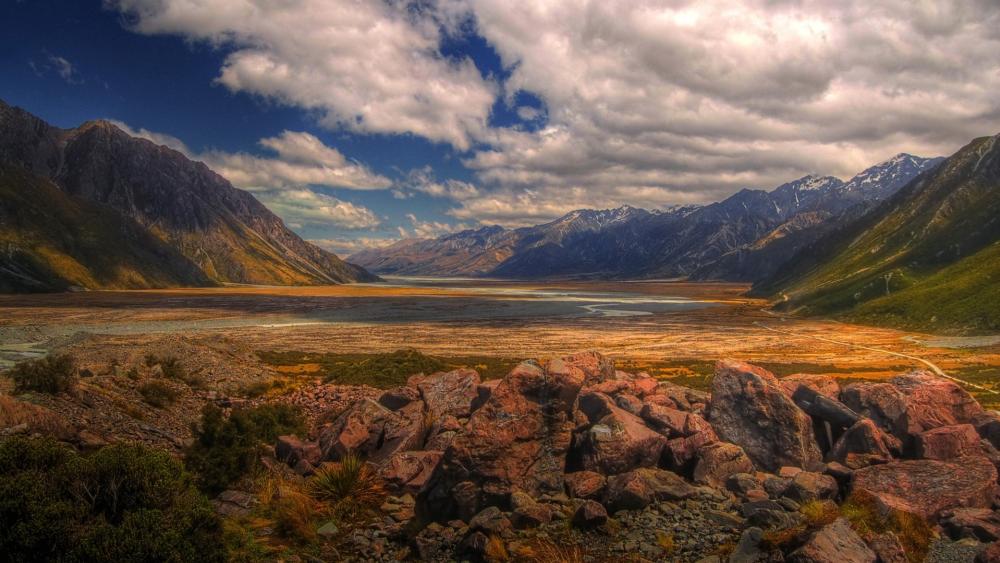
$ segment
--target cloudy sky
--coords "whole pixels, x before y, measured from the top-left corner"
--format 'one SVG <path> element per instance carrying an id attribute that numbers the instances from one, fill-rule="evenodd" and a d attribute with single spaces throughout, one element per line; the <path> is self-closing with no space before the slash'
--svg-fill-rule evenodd
<path id="1" fill-rule="evenodd" d="M 576 208 L 632 205 L 650 208 L 715 201 L 745 187 L 769 188 L 811 172 L 845 177 L 902 151 L 928 156 L 949 154 L 974 137 L 1000 132 L 1000 4 L 995 0 L 656 0 L 391 0 L 19 0 L 0 5 L 0 97 L 65 128 L 98 117 L 206 162 L 238 186 L 251 191 L 302 235 L 342 254 L 402 237 L 431 236 L 483 224 L 520 225 L 541 222 Z"/>

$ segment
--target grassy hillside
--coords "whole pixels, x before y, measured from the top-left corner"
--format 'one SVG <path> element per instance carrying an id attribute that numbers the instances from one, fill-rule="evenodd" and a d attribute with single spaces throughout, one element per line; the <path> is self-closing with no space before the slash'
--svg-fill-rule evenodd
<path id="1" fill-rule="evenodd" d="M 49 181 L 15 168 L 0 168 L 0 291 L 44 291 L 63 290 L 74 286 L 86 288 L 142 288 L 178 285 L 212 285 L 194 264 L 133 222 L 112 210 L 82 201 L 66 194 Z"/>
<path id="2" fill-rule="evenodd" d="M 997 137 L 987 137 L 974 140 L 935 170 L 916 179 L 868 215 L 819 241 L 799 254 L 796 265 L 756 287 L 756 291 L 781 301 L 784 309 L 808 315 L 833 315 L 871 322 L 939 331 L 991 331 L 1000 327 L 1000 310 L 992 303 L 1000 302 L 1000 274 L 996 245 L 1000 238 L 1000 144 Z"/>

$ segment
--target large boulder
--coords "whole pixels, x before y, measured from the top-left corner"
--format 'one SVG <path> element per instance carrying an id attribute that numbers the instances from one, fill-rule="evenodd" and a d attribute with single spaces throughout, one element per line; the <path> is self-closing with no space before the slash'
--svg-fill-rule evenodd
<path id="1" fill-rule="evenodd" d="M 741 473 L 753 473 L 755 469 L 754 464 L 740 446 L 734 444 L 722 442 L 714 442 L 703 446 L 697 451 L 697 461 L 693 471 L 693 479 L 697 484 L 709 485 L 719 488 L 723 487 L 730 476 Z"/>
<path id="2" fill-rule="evenodd" d="M 317 443 L 303 441 L 293 435 L 278 436 L 275 446 L 275 457 L 279 460 L 286 462 L 290 466 L 294 467 L 301 461 L 305 461 L 314 466 L 318 465 L 322 458 L 322 452 L 320 447 Z"/>
<path id="3" fill-rule="evenodd" d="M 809 469 L 818 468 L 822 462 L 822 456 L 814 436 L 812 421 L 785 393 L 775 375 L 761 368 L 740 362 L 724 361 L 718 363 L 708 410 L 708 419 L 720 440 L 740 445 L 757 467 L 772 471 L 782 466 L 794 466 Z"/>
<path id="4" fill-rule="evenodd" d="M 885 463 L 892 460 L 894 455 L 898 455 L 901 446 L 897 438 L 883 432 L 871 419 L 861 419 L 850 428 L 837 440 L 828 456 L 829 460 L 841 463 L 851 468 L 856 469 L 877 463 Z"/>
<path id="5" fill-rule="evenodd" d="M 580 471 L 564 474 L 567 492 L 571 498 L 592 499 L 598 499 L 602 497 L 604 492 L 607 480 L 606 477 L 598 473 L 590 471 Z"/>
<path id="6" fill-rule="evenodd" d="M 632 510 L 643 508 L 654 501 L 675 501 L 690 498 L 696 494 L 696 489 L 679 476 L 671 472 L 652 468 L 643 468 L 609 478 L 605 494 L 604 503 L 611 512 L 625 509 Z"/>
<path id="7" fill-rule="evenodd" d="M 875 553 L 871 551 L 865 543 L 850 526 L 846 519 L 841 518 L 825 526 L 817 532 L 801 547 L 791 554 L 789 561 L 796 563 L 875 563 L 877 559 Z"/>
<path id="8" fill-rule="evenodd" d="M 667 440 L 663 435 L 648 428 L 639 417 L 617 407 L 609 397 L 600 393 L 589 392 L 580 395 L 578 403 L 580 410 L 592 424 L 587 428 L 577 434 L 574 458 L 578 460 L 581 469 L 607 474 L 616 474 L 625 472 L 638 467 L 652 467 L 657 465 Z"/>
<path id="9" fill-rule="evenodd" d="M 387 460 L 397 452 L 419 449 L 423 440 L 423 402 L 413 401 L 396 412 L 370 399 L 364 399 L 342 414 L 332 423 L 323 427 L 320 432 L 319 441 L 323 459 L 336 461 L 351 452 L 359 454 L 369 461 L 378 464 Z"/>
<path id="10" fill-rule="evenodd" d="M 446 518 L 459 508 L 453 495 L 455 486 L 463 482 L 463 504 L 479 506 L 506 502 L 511 492 L 519 490 L 535 498 L 545 493 L 561 493 L 564 487 L 563 475 L 573 427 L 571 416 L 572 409 L 587 372 L 569 361 L 554 361 L 544 368 L 535 363 L 525 362 L 516 367 L 495 386 L 484 404 L 472 414 L 464 428 L 458 431 L 445 452 L 432 486 L 423 499 L 430 514 L 439 519 Z M 583 362 L 589 370 L 601 361 Z"/>
<path id="11" fill-rule="evenodd" d="M 828 375 L 806 374 L 792 374 L 780 379 L 781 386 L 785 392 L 787 396 L 792 397 L 800 387 L 806 387 L 826 397 L 837 400 L 839 397 L 840 387 L 835 378 Z"/>
<path id="12" fill-rule="evenodd" d="M 408 381 L 408 386 L 418 389 L 428 411 L 434 419 L 444 416 L 452 416 L 457 419 L 468 418 L 471 414 L 473 402 L 477 399 L 479 393 L 480 377 L 476 371 L 469 369 L 459 369 L 454 371 L 431 374 L 427 376 L 421 375 L 411 376 Z"/>
<path id="13" fill-rule="evenodd" d="M 983 542 L 995 542 L 1000 540 L 1000 513 L 986 508 L 961 508 L 945 512 L 942 516 L 942 524 L 952 537 L 958 539 L 971 535 Z"/>
<path id="14" fill-rule="evenodd" d="M 997 486 L 997 470 L 986 457 L 972 456 L 949 461 L 923 460 L 904 461 L 862 468 L 854 472 L 851 492 L 871 497 L 883 508 L 904 511 L 932 521 L 945 511 L 961 508 L 987 508 L 993 504 Z"/>
<path id="15" fill-rule="evenodd" d="M 945 460 L 977 454 L 982 452 L 981 439 L 975 428 L 970 424 L 944 426 L 925 431 L 916 435 L 916 453 L 918 457 L 928 459 Z"/>
<path id="16" fill-rule="evenodd" d="M 398 491 L 404 493 L 418 494 L 426 489 L 434 472 L 442 457 L 442 451 L 405 451 L 397 453 L 390 458 L 381 470 L 382 477 L 389 485 Z"/>

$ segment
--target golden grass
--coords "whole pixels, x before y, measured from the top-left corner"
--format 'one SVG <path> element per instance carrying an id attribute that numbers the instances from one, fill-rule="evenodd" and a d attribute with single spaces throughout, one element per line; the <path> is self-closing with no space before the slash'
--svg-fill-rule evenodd
<path id="1" fill-rule="evenodd" d="M 524 556 L 528 561 L 536 563 L 583 563 L 585 554 L 582 548 L 575 544 L 565 543 L 561 544 L 547 538 L 538 538 L 526 546 Z"/>
<path id="2" fill-rule="evenodd" d="M 924 560 L 935 536 L 933 528 L 924 520 L 918 516 L 897 510 L 887 510 L 879 506 L 875 498 L 866 493 L 855 492 L 840 507 L 841 514 L 849 521 L 853 529 L 863 537 L 890 532 L 896 535 L 904 549 L 909 561 L 916 563 Z"/>
<path id="3" fill-rule="evenodd" d="M 489 538 L 484 551 L 484 556 L 487 561 L 494 562 L 499 562 L 508 561 L 510 557 L 507 551 L 505 544 L 501 538 L 492 534 Z"/>
<path id="4" fill-rule="evenodd" d="M 22 424 L 26 424 L 30 432 L 51 436 L 57 439 L 66 440 L 76 435 L 74 430 L 64 422 L 62 418 L 54 412 L 44 407 L 20 401 L 7 395 L 0 395 L 0 429 L 14 427 Z"/>

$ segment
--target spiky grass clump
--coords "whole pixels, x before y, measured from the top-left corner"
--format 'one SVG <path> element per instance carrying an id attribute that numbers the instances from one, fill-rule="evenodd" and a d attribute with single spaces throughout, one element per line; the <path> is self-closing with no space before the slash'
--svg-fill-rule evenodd
<path id="1" fill-rule="evenodd" d="M 584 563 L 584 552 L 582 548 L 577 545 L 570 543 L 559 544 L 548 538 L 539 538 L 529 544 L 523 555 L 526 560 L 537 563 Z"/>
<path id="2" fill-rule="evenodd" d="M 328 464 L 320 468 L 308 482 L 307 489 L 312 497 L 331 506 L 335 514 L 344 515 L 379 506 L 387 496 L 384 484 L 373 467 L 355 454 L 347 454 L 338 464 Z"/>

